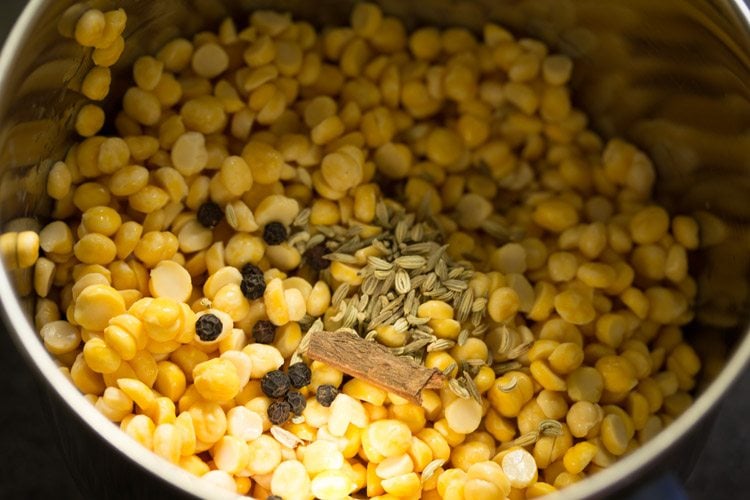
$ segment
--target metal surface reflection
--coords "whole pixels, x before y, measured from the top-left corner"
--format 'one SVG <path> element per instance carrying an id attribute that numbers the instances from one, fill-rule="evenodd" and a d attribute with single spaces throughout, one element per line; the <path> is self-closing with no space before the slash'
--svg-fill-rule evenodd
<path id="1" fill-rule="evenodd" d="M 744 5 L 738 2 L 698 0 L 424 0 L 420 1 L 380 0 L 382 9 L 407 21 L 407 25 L 463 25 L 478 31 L 486 20 L 499 21 L 519 34 L 540 38 L 557 50 L 571 55 L 576 63 L 573 85 L 579 107 L 589 115 L 594 129 L 606 137 L 623 136 L 635 142 L 653 158 L 658 170 L 658 198 L 676 213 L 694 213 L 701 224 L 704 247 L 696 268 L 700 270 L 697 331 L 706 335 L 725 335 L 736 343 L 747 316 L 750 233 L 745 229 L 750 218 L 750 88 L 750 33 Z M 155 52 L 163 43 L 179 35 L 196 32 L 226 16 L 244 16 L 256 7 L 286 10 L 319 26 L 346 22 L 353 0 L 256 0 L 94 0 L 86 2 L 32 0 L 25 22 L 11 37 L 5 55 L 11 71 L 3 75 L 0 96 L 0 221 L 31 214 L 43 220 L 51 206 L 45 197 L 46 175 L 54 159 L 62 158 L 72 139 L 72 118 L 85 101 L 78 89 L 91 64 L 89 55 L 68 38 L 82 9 L 124 7 L 129 16 L 126 51 L 113 71 L 112 104 L 123 94 L 129 66 L 137 55 Z M 610 475 L 576 491 L 581 495 L 598 495 L 634 478 L 632 472 L 667 449 L 668 442 L 662 441 L 643 450 L 614 467 L 621 476 L 616 480 Z M 38 339 L 29 325 L 13 315 L 19 310 L 6 295 L 4 309 L 31 358 L 42 352 L 27 346 Z M 86 404 L 81 397 L 65 406 L 53 399 L 59 424 L 65 428 L 82 423 L 64 416 Z M 708 411 L 728 385 L 726 378 L 692 414 L 692 419 Z M 750 347 L 747 341 L 731 367 L 735 374 L 745 363 Z M 81 475 L 101 469 L 89 461 L 78 461 Z M 115 478 L 121 469 L 106 460 L 106 479 Z M 52 374 L 53 364 L 35 359 L 43 374 Z M 136 489 L 141 496 L 157 492 L 141 484 Z M 65 381 L 59 373 L 52 382 L 58 392 Z M 116 482 L 126 495 L 128 482 L 121 477 Z M 70 438 L 72 453 L 85 453 Z M 165 478 L 174 486 L 182 480 L 177 475 Z M 92 442 L 107 432 L 97 427 Z M 69 437 L 78 434 L 70 429 L 63 434 Z"/>

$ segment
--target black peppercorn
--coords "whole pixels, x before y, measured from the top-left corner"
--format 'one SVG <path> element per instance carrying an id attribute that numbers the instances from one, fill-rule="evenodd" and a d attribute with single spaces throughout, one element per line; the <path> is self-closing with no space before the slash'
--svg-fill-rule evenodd
<path id="1" fill-rule="evenodd" d="M 273 401 L 269 406 L 267 412 L 269 419 L 273 425 L 281 425 L 285 423 L 289 418 L 291 413 L 291 407 L 289 403 L 285 401 Z"/>
<path id="2" fill-rule="evenodd" d="M 289 391 L 285 397 L 286 402 L 289 403 L 292 412 L 297 416 L 301 415 L 304 410 L 306 406 L 306 399 L 300 392 L 296 391 Z"/>
<path id="3" fill-rule="evenodd" d="M 264 394 L 272 398 L 279 398 L 284 396 L 290 389 L 290 381 L 287 374 L 280 370 L 273 370 L 262 377 L 261 382 L 261 388 Z"/>
<path id="4" fill-rule="evenodd" d="M 309 385 L 311 381 L 311 370 L 303 361 L 290 365 L 287 371 L 292 386 L 298 389 Z"/>
<path id="5" fill-rule="evenodd" d="M 206 202 L 199 207 L 197 213 L 197 219 L 200 224 L 207 228 L 212 229 L 220 222 L 223 217 L 223 213 L 219 205 L 213 202 Z"/>
<path id="6" fill-rule="evenodd" d="M 270 495 L 266 497 L 266 500 L 282 500 L 284 499 L 280 496 L 276 495 Z"/>
<path id="7" fill-rule="evenodd" d="M 198 337 L 203 341 L 209 342 L 218 338 L 222 331 L 223 327 L 221 320 L 213 314 L 209 313 L 208 314 L 202 315 L 196 322 L 195 326 Z"/>
<path id="8" fill-rule="evenodd" d="M 263 272 L 260 268 L 256 266 L 251 263 L 246 263 L 248 264 L 243 265 L 240 271 L 243 278 L 255 275 L 259 276 L 263 276 Z"/>
<path id="9" fill-rule="evenodd" d="M 264 227 L 263 236 L 264 241 L 269 245 L 279 245 L 287 239 L 287 229 L 282 223 L 278 222 L 270 222 Z"/>
<path id="10" fill-rule="evenodd" d="M 254 300 L 262 297 L 265 291 L 266 287 L 264 276 L 261 274 L 250 274 L 243 276 L 239 287 L 244 296 L 250 300 Z"/>
<path id="11" fill-rule="evenodd" d="M 254 338 L 256 343 L 267 344 L 272 344 L 275 338 L 276 327 L 270 320 L 260 320 L 253 326 L 252 331 L 253 338 Z"/>
<path id="12" fill-rule="evenodd" d="M 328 268 L 331 263 L 331 261 L 323 257 L 330 252 L 323 242 L 310 248 L 305 252 L 304 257 L 309 266 L 316 271 L 321 271 Z"/>
<path id="13" fill-rule="evenodd" d="M 325 407 L 329 407 L 338 394 L 338 389 L 332 385 L 328 384 L 325 384 L 318 387 L 316 394 L 316 399 L 321 405 Z"/>

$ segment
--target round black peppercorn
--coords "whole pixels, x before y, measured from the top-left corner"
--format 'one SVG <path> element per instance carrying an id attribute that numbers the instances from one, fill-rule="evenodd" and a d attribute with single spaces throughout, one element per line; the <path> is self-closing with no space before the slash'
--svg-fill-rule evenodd
<path id="1" fill-rule="evenodd" d="M 276 495 L 270 495 L 266 497 L 266 500 L 282 500 L 284 499 L 280 496 Z"/>
<path id="2" fill-rule="evenodd" d="M 338 389 L 332 385 L 328 384 L 325 384 L 318 387 L 316 394 L 316 399 L 321 405 L 325 407 L 329 407 L 338 394 Z"/>
<path id="3" fill-rule="evenodd" d="M 263 272 L 260 268 L 256 266 L 251 263 L 246 263 L 248 264 L 243 265 L 240 271 L 243 277 L 256 276 L 263 276 Z"/>
<path id="4" fill-rule="evenodd" d="M 218 338 L 222 331 L 223 327 L 221 320 L 213 314 L 209 313 L 198 318 L 195 325 L 197 336 L 203 341 L 209 342 Z"/>
<path id="5" fill-rule="evenodd" d="M 270 320 L 260 320 L 253 326 L 252 331 L 253 338 L 254 338 L 256 343 L 267 344 L 271 344 L 275 339 L 276 326 Z"/>
<path id="6" fill-rule="evenodd" d="M 262 377 L 261 382 L 261 388 L 264 394 L 272 398 L 279 398 L 284 396 L 290 389 L 290 381 L 287 374 L 280 370 L 273 370 Z"/>
<path id="7" fill-rule="evenodd" d="M 223 213 L 219 205 L 213 202 L 206 202 L 199 207 L 197 213 L 197 219 L 200 224 L 207 228 L 212 229 L 223 219 Z"/>
<path id="8" fill-rule="evenodd" d="M 269 245 L 279 245 L 287 239 L 287 229 L 282 223 L 278 222 L 270 222 L 264 227 L 263 236 L 264 241 Z"/>
<path id="9" fill-rule="evenodd" d="M 290 365 L 287 371 L 292 386 L 298 389 L 309 385 L 311 381 L 311 370 L 303 361 Z"/>
<path id="10" fill-rule="evenodd" d="M 285 423 L 289 418 L 291 413 L 291 407 L 289 403 L 285 401 L 273 401 L 269 406 L 267 412 L 269 419 L 273 425 L 281 425 Z"/>
<path id="11" fill-rule="evenodd" d="M 301 415 L 304 410 L 306 406 L 306 399 L 300 392 L 296 391 L 289 391 L 285 397 L 286 402 L 289 403 L 292 412 L 297 416 Z"/>
<path id="12" fill-rule="evenodd" d="M 239 287 L 244 296 L 250 300 L 254 300 L 262 297 L 265 291 L 266 287 L 264 276 L 261 274 L 250 274 L 243 276 Z"/>
<path id="13" fill-rule="evenodd" d="M 323 257 L 329 253 L 330 253 L 323 242 L 308 249 L 304 255 L 306 261 L 311 268 L 317 271 L 321 271 L 328 268 L 331 263 L 331 261 Z"/>

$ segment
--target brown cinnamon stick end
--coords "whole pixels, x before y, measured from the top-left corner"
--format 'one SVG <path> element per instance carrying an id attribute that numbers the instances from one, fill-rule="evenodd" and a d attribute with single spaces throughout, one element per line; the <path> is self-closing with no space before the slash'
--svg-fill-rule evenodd
<path id="1" fill-rule="evenodd" d="M 445 384 L 446 378 L 444 374 L 438 370 L 433 370 L 432 374 L 425 384 L 424 389 L 439 389 L 443 388 L 444 384 Z"/>
<path id="2" fill-rule="evenodd" d="M 331 332 L 320 331 L 311 333 L 306 354 L 310 359 L 321 361 L 349 375 L 365 381 L 384 390 L 398 395 L 416 404 L 421 404 L 421 390 L 426 389 L 437 389 L 442 388 L 446 378 L 440 371 L 419 365 L 407 358 L 396 356 L 381 345 L 344 332 Z"/>

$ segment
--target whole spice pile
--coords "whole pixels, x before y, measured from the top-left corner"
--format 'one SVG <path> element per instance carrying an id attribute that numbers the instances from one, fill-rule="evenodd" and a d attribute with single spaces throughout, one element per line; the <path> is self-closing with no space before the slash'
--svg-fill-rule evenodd
<path id="1" fill-rule="evenodd" d="M 222 488 L 259 498 L 328 499 L 348 497 L 479 499 L 535 497 L 566 487 L 609 465 L 653 437 L 689 406 L 701 361 L 680 330 L 691 318 L 697 283 L 688 274 L 687 252 L 698 247 L 698 225 L 690 215 L 672 215 L 651 200 L 655 171 L 646 155 L 619 139 L 605 143 L 587 128 L 587 117 L 572 106 L 567 86 L 573 63 L 536 40 L 515 37 L 495 24 L 486 24 L 480 38 L 466 29 L 424 27 L 407 35 L 403 23 L 369 3 L 357 3 L 348 26 L 316 29 L 281 12 L 255 11 L 243 27 L 228 18 L 214 31 L 169 41 L 156 55 L 137 58 L 120 112 L 108 117 L 97 103 L 110 91 L 110 69 L 124 49 L 125 12 L 87 10 L 65 33 L 90 50 L 94 66 L 81 82 L 80 92 L 92 101 L 79 110 L 74 126 L 82 138 L 49 173 L 47 192 L 54 202 L 50 220 L 11 220 L 0 238 L 0 250 L 22 296 L 37 295 L 35 321 L 46 347 L 89 401 L 131 437 L 164 458 Z M 118 135 L 99 135 L 106 120 Z"/>

